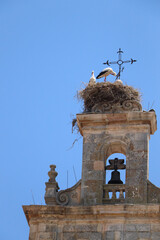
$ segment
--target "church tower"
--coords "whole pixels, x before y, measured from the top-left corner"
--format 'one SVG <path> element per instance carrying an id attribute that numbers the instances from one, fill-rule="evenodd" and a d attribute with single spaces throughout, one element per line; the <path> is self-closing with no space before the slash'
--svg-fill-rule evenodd
<path id="1" fill-rule="evenodd" d="M 84 112 L 76 115 L 77 125 L 80 133 L 83 137 L 82 178 L 73 187 L 59 191 L 59 187 L 56 179 L 57 174 L 55 165 L 50 165 L 49 179 L 46 183 L 45 201 L 46 205 L 42 206 L 38 205 L 22 206 L 30 228 L 29 240 L 136 240 L 141 239 L 160 240 L 160 189 L 151 183 L 148 178 L 149 167 L 149 144 L 150 136 L 153 135 L 157 128 L 156 114 L 154 110 L 147 111 L 143 111 L 140 101 L 140 95 L 138 91 L 132 87 L 123 84 L 121 80 L 117 79 L 114 83 L 106 82 L 96 82 L 93 75 L 89 83 L 85 89 L 78 93 L 84 102 Z M 117 158 L 113 159 L 109 159 L 109 165 L 106 161 L 114 153 L 126 155 L 126 162 L 122 159 Z M 121 182 L 120 173 L 121 170 L 125 171 L 125 183 Z M 111 179 L 106 184 L 106 173 L 111 171 Z"/>

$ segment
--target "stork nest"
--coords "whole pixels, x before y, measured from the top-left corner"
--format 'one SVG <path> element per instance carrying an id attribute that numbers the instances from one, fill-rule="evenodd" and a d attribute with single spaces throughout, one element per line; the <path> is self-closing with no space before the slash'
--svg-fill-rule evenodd
<path id="1" fill-rule="evenodd" d="M 122 104 L 124 101 L 129 100 L 133 100 L 139 102 L 140 102 L 141 98 L 139 91 L 130 86 L 121 84 L 106 82 L 99 82 L 93 85 L 88 84 L 88 86 L 84 89 L 78 92 L 78 99 L 83 100 L 83 113 L 92 111 L 92 107 L 96 104 L 102 104 L 107 103 L 114 104 L 118 103 Z"/>

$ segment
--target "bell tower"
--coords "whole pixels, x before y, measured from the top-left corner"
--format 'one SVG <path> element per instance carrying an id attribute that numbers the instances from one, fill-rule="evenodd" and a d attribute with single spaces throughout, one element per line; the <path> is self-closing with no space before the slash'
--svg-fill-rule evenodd
<path id="1" fill-rule="evenodd" d="M 156 115 L 154 110 L 146 111 L 143 110 L 140 102 L 140 93 L 132 87 L 123 84 L 121 80 L 117 79 L 114 83 L 108 82 L 96 82 L 92 72 L 92 76 L 87 87 L 79 92 L 79 97 L 83 100 L 84 106 L 83 112 L 76 115 L 76 123 L 80 133 L 83 137 L 82 178 L 72 187 L 61 191 L 56 180 L 57 173 L 55 164 L 50 166 L 49 179 L 46 183 L 45 196 L 46 205 L 39 205 L 23 206 L 24 211 L 30 228 L 29 240 L 41 240 L 45 239 L 60 240 L 108 240 L 149 239 L 151 240 L 160 239 L 160 189 L 151 183 L 148 176 L 149 168 L 149 143 L 150 137 L 157 129 Z M 122 159 L 110 159 L 110 155 L 118 153 L 126 155 L 126 162 Z M 125 183 L 121 181 L 119 172 L 122 168 L 125 172 Z M 106 171 L 112 171 L 112 176 L 110 181 L 106 182 Z M 109 164 L 105 163 L 109 157 Z"/>
<path id="2" fill-rule="evenodd" d="M 83 136 L 83 154 L 82 177 L 81 195 L 82 201 L 85 205 L 103 204 L 111 202 L 108 196 L 111 191 L 115 197 L 115 192 L 121 192 L 125 193 L 124 203 L 147 203 L 148 199 L 147 195 L 148 191 L 147 189 L 148 173 L 148 163 L 149 143 L 150 135 L 156 131 L 156 117 L 155 112 L 142 112 L 139 103 L 139 111 L 133 111 L 132 101 L 128 101 L 128 110 L 121 109 L 121 112 L 107 113 L 83 114 L 78 114 L 77 117 L 80 131 Z M 105 184 L 105 172 L 106 160 L 112 153 L 123 153 L 126 157 L 126 181 L 125 185 Z M 119 202 L 117 198 L 115 202 Z"/>

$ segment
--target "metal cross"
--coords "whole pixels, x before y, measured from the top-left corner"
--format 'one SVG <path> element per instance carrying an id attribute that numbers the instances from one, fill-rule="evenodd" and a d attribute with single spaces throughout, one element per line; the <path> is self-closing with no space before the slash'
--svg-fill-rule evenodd
<path id="1" fill-rule="evenodd" d="M 105 170 L 110 170 L 125 169 L 126 167 L 126 165 L 124 163 L 124 159 L 120 159 L 117 158 L 109 160 L 109 164 L 111 165 L 107 165 L 105 168 Z"/>
<path id="2" fill-rule="evenodd" d="M 110 66 L 110 64 L 118 64 L 119 66 L 119 71 L 116 77 L 116 79 L 120 78 L 121 72 L 123 72 L 124 68 L 124 66 L 122 69 L 122 65 L 125 63 L 131 63 L 132 64 L 138 60 L 133 60 L 132 58 L 129 60 L 123 61 L 122 58 L 122 54 L 123 52 L 120 47 L 117 53 L 118 53 L 118 60 L 116 61 L 110 62 L 108 59 L 106 63 L 102 63 L 104 64 L 108 64 L 106 65 Z"/>

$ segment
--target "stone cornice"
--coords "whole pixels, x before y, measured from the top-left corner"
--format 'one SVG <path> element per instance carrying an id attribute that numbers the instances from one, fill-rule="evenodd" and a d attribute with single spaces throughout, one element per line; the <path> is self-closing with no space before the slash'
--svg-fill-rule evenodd
<path id="1" fill-rule="evenodd" d="M 156 218 L 160 218 L 160 204 L 136 204 L 138 205 L 132 204 L 112 204 L 108 205 L 86 206 L 75 206 L 69 207 L 65 206 L 51 206 L 37 205 L 23 206 L 23 209 L 29 225 L 30 225 L 30 221 L 35 222 L 39 222 L 44 221 L 47 219 L 52 221 L 67 220 L 85 219 L 92 220 L 97 220 L 97 221 L 104 218 L 115 218 L 119 217 L 128 218 L 147 218 L 145 217 L 151 218 L 149 217 Z"/>
<path id="2" fill-rule="evenodd" d="M 116 125 L 118 124 L 119 126 L 123 124 L 124 125 L 125 124 L 132 127 L 132 125 L 138 125 L 136 126 L 145 125 L 149 125 L 150 129 L 150 134 L 154 134 L 154 133 L 157 129 L 157 123 L 156 116 L 155 112 L 127 112 L 123 113 L 119 113 L 99 114 L 91 114 L 93 113 L 87 114 L 77 114 L 77 121 L 80 132 L 83 137 L 83 130 L 88 127 L 95 127 L 93 128 L 99 127 L 103 127 Z"/>

